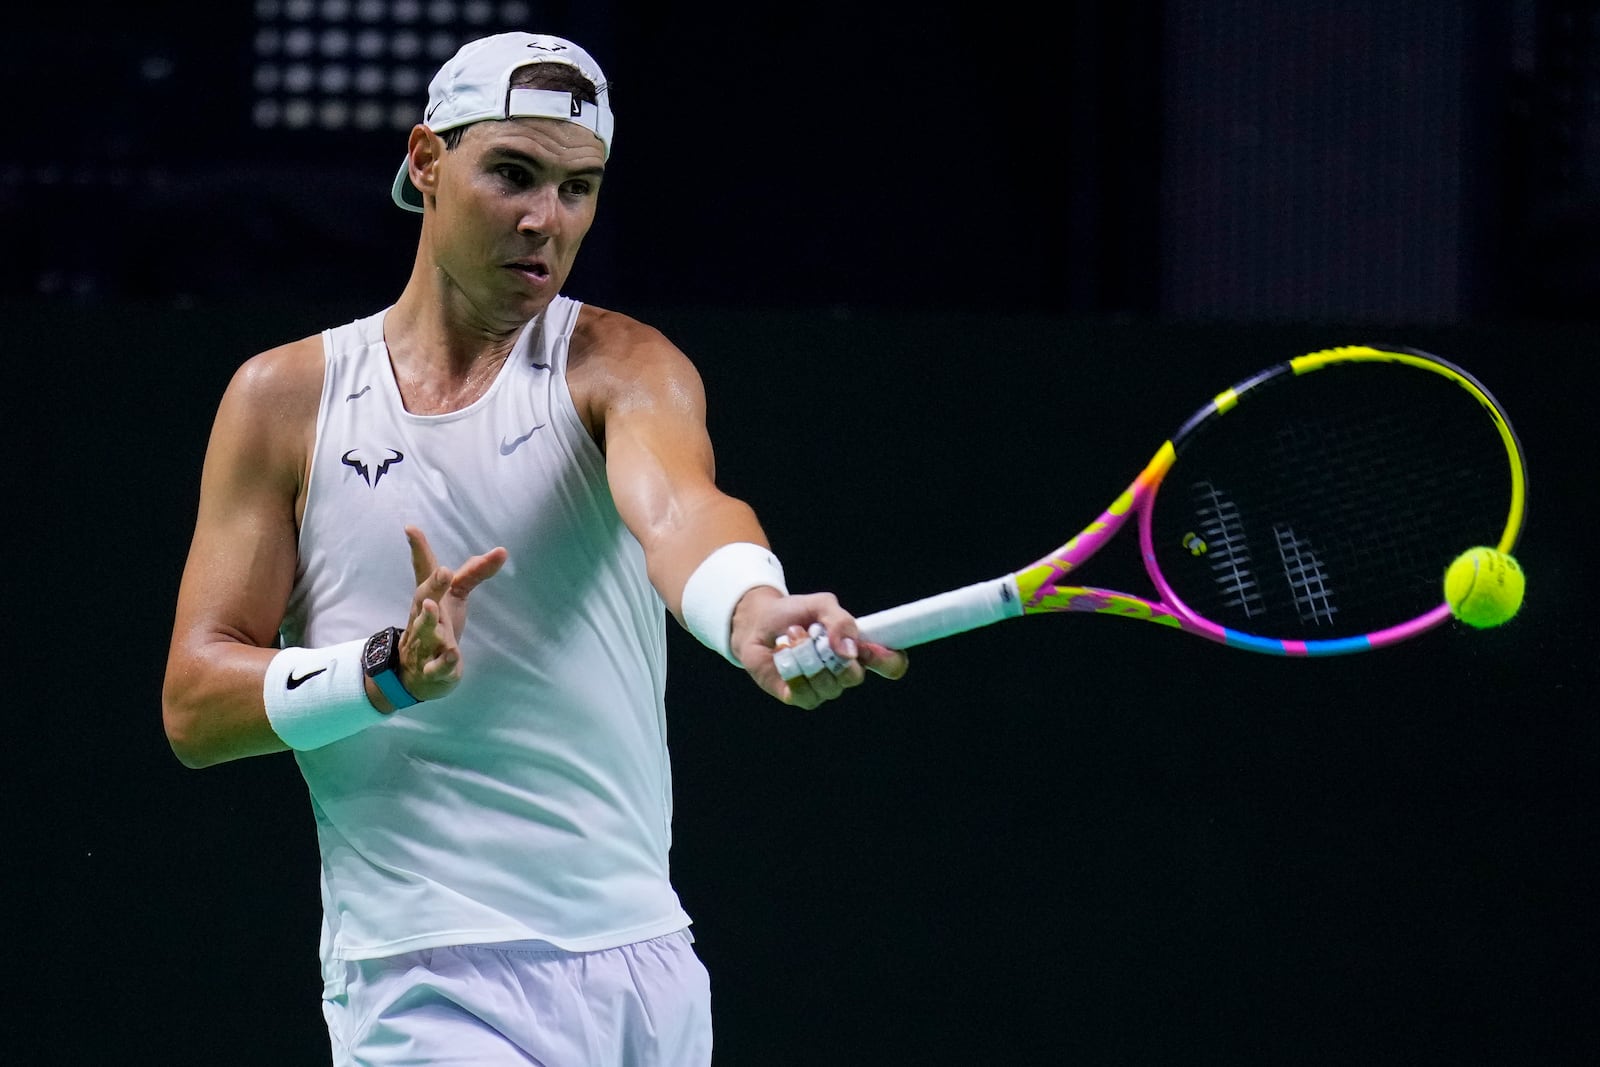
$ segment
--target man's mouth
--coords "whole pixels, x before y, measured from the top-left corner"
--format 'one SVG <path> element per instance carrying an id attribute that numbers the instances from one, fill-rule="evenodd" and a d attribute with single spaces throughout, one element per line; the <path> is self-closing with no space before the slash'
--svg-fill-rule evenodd
<path id="1" fill-rule="evenodd" d="M 549 276 L 549 270 L 544 264 L 536 261 L 514 261 L 506 265 L 510 268 L 533 278 L 543 280 Z"/>

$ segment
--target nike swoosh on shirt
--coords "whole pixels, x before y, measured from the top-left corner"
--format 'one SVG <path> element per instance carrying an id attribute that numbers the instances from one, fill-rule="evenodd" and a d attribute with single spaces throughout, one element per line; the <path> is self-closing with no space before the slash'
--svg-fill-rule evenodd
<path id="1" fill-rule="evenodd" d="M 519 437 L 509 440 L 503 439 L 500 445 L 500 454 L 507 457 L 528 440 L 538 430 L 543 428 L 545 424 L 538 424 Z"/>
<path id="2" fill-rule="evenodd" d="M 288 677 L 286 683 L 287 689 L 294 690 L 307 681 L 325 672 L 328 668 L 321 668 L 303 675 L 297 677 L 291 672 Z"/>

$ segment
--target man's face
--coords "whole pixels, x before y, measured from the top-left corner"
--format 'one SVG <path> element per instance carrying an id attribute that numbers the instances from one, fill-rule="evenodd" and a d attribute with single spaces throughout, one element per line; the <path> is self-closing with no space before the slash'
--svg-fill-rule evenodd
<path id="1" fill-rule="evenodd" d="M 570 273 L 579 248 L 594 219 L 605 160 L 601 141 L 585 127 L 555 119 L 523 119 L 481 122 L 468 127 L 456 148 L 445 152 L 437 164 L 430 242 L 436 266 L 447 276 L 447 285 L 457 290 L 486 318 L 519 323 L 542 311 L 561 290 Z"/>

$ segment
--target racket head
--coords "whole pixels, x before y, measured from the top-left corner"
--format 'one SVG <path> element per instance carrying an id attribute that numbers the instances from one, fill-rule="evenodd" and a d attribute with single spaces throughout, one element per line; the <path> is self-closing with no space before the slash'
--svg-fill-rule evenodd
<path id="1" fill-rule="evenodd" d="M 1478 544 L 1513 550 L 1526 516 L 1527 476 L 1522 447 L 1502 406 L 1481 383 L 1457 365 L 1419 349 L 1387 346 L 1349 346 L 1315 352 L 1272 366 L 1226 389 L 1188 419 L 1111 508 L 1070 542 L 1016 574 L 1024 612 L 1091 611 L 1147 619 L 1250 651 L 1296 656 L 1336 655 L 1384 647 L 1429 631 L 1451 617 L 1443 598 L 1442 575 L 1457 554 Z M 1156 589 L 1156 599 L 1065 583 L 1066 578 L 1135 515 L 1144 567 Z"/>
<path id="2" fill-rule="evenodd" d="M 1140 518 L 1145 563 L 1163 601 L 1191 620 L 1220 628 L 1227 643 L 1290 654 L 1337 654 L 1381 647 L 1424 633 L 1450 618 L 1442 587 L 1443 574 L 1457 554 L 1478 544 L 1513 550 L 1526 517 L 1527 472 L 1522 449 L 1507 414 L 1484 385 L 1459 366 L 1421 349 L 1353 345 L 1304 355 L 1239 383 L 1195 414 L 1172 440 L 1176 460 Z"/>

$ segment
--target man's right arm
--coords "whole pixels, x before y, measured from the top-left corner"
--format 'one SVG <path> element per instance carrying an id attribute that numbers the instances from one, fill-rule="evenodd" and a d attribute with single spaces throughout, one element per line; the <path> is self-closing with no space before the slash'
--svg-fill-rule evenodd
<path id="1" fill-rule="evenodd" d="M 237 371 L 218 408 L 202 472 L 196 525 L 180 586 L 162 697 L 164 727 L 173 751 L 186 766 L 199 767 L 287 748 L 270 725 L 263 702 L 263 682 L 293 583 L 297 549 L 297 502 L 301 494 L 321 390 L 323 361 L 320 338 L 314 337 L 255 356 Z"/>

